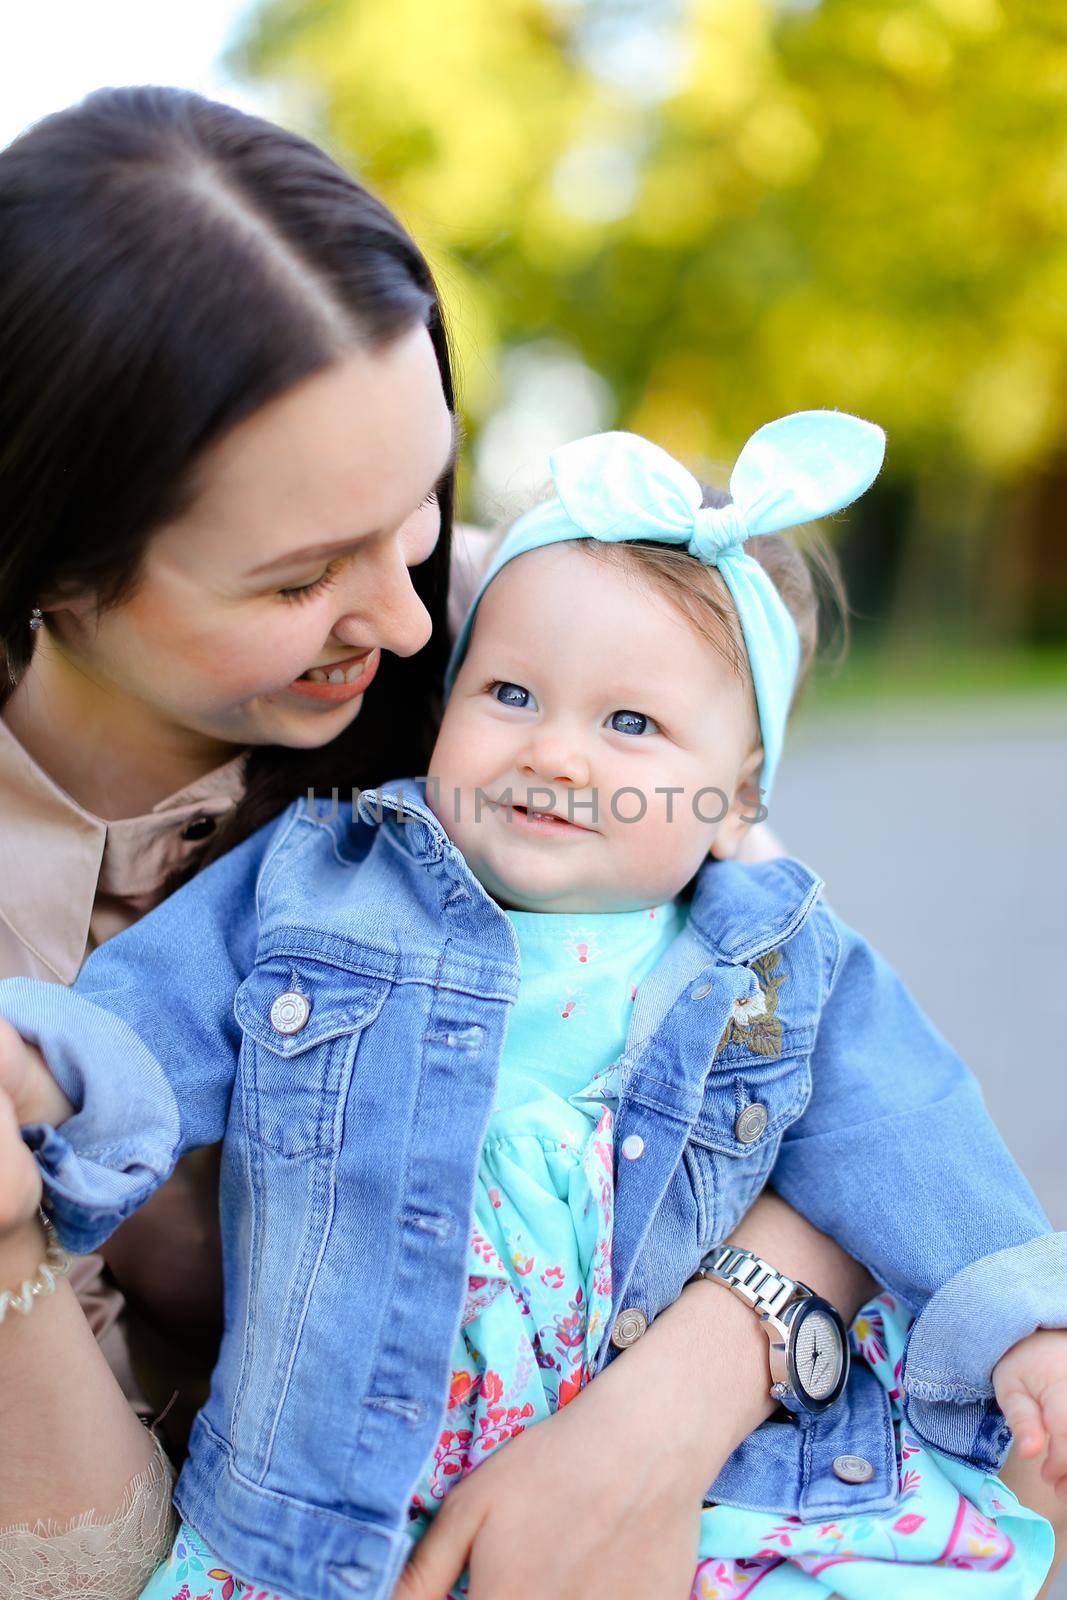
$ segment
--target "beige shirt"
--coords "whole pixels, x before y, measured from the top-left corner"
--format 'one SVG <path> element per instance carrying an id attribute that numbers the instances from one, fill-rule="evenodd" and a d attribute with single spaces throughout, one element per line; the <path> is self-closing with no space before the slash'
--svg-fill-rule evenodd
<path id="1" fill-rule="evenodd" d="M 124 929 L 159 902 L 169 876 L 196 854 L 221 820 L 233 810 L 243 791 L 243 754 L 155 806 L 147 816 L 108 822 L 83 809 L 28 755 L 0 716 L 0 976 L 27 976 L 69 985 L 93 948 Z"/>

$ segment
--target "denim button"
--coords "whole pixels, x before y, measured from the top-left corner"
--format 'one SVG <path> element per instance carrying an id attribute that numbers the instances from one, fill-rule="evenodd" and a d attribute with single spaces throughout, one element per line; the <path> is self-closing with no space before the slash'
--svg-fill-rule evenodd
<path id="1" fill-rule="evenodd" d="M 868 1459 L 855 1455 L 841 1455 L 833 1459 L 832 1468 L 835 1475 L 843 1482 L 851 1484 L 862 1484 L 870 1481 L 874 1476 L 874 1467 Z"/>
<path id="2" fill-rule="evenodd" d="M 713 982 L 709 980 L 696 985 L 690 992 L 690 999 L 698 1001 L 705 999 L 712 992 L 713 986 Z"/>
<path id="3" fill-rule="evenodd" d="M 766 1106 L 758 1102 L 748 1105 L 739 1115 L 735 1124 L 735 1136 L 740 1143 L 747 1145 L 756 1142 L 767 1129 L 769 1118 Z"/>
<path id="4" fill-rule="evenodd" d="M 285 992 L 272 1003 L 269 1014 L 271 1023 L 275 1030 L 284 1035 L 292 1035 L 302 1030 L 310 1018 L 311 1006 L 306 997 L 296 992 Z"/>
<path id="5" fill-rule="evenodd" d="M 614 1324 L 611 1335 L 611 1343 L 618 1349 L 624 1349 L 636 1343 L 647 1330 L 648 1322 L 644 1314 L 635 1306 L 622 1311 Z"/>
<path id="6" fill-rule="evenodd" d="M 622 1141 L 621 1148 L 621 1153 L 624 1158 L 630 1161 L 636 1161 L 644 1153 L 645 1143 L 642 1137 L 636 1134 L 631 1134 Z"/>

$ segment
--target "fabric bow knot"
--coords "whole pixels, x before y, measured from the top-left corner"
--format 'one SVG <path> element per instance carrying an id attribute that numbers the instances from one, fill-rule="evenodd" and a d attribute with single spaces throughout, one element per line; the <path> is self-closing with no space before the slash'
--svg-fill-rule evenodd
<path id="1" fill-rule="evenodd" d="M 748 536 L 747 530 L 739 508 L 732 502 L 722 507 L 701 507 L 694 514 L 692 535 L 688 543 L 689 553 L 705 564 L 716 565 L 718 558 L 731 548 L 740 547 Z"/>
<path id="2" fill-rule="evenodd" d="M 697 560 L 716 567 L 734 600 L 752 673 L 763 748 L 761 791 L 769 794 L 781 752 L 799 661 L 799 641 L 793 620 L 764 567 L 743 548 L 750 538 L 792 528 L 834 513 L 856 500 L 874 482 L 884 460 L 885 436 L 880 427 L 845 413 L 807 410 L 762 426 L 744 445 L 730 477 L 730 503 L 720 508 L 702 507 L 703 492 L 696 478 L 662 448 L 634 434 L 615 432 L 589 436 L 563 446 L 549 458 L 555 496 L 518 520 L 498 549 L 468 613 L 448 666 L 449 687 L 465 654 L 476 609 L 490 582 L 509 561 L 543 545 L 586 537 L 609 542 L 645 540 L 685 546 Z"/>

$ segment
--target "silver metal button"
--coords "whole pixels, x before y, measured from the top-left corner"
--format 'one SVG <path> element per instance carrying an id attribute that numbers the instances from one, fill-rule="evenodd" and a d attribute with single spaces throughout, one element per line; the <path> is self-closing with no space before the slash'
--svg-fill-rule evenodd
<path id="1" fill-rule="evenodd" d="M 690 999 L 698 1001 L 705 999 L 711 993 L 714 986 L 711 980 L 702 982 L 695 986 L 690 992 Z"/>
<path id="2" fill-rule="evenodd" d="M 271 1023 L 275 1030 L 284 1035 L 291 1035 L 300 1031 L 308 1022 L 311 1012 L 310 1003 L 305 996 L 295 992 L 285 992 L 272 1003 L 269 1014 Z"/>
<path id="3" fill-rule="evenodd" d="M 614 1324 L 611 1335 L 611 1343 L 618 1349 L 624 1349 L 636 1343 L 647 1330 L 648 1321 L 644 1314 L 635 1306 L 622 1311 Z"/>
<path id="4" fill-rule="evenodd" d="M 756 1142 L 767 1129 L 769 1118 L 767 1107 L 761 1103 L 756 1102 L 747 1106 L 738 1116 L 735 1125 L 735 1136 L 740 1143 L 747 1145 Z"/>
<path id="5" fill-rule="evenodd" d="M 640 1158 L 644 1151 L 645 1143 L 642 1137 L 636 1134 L 630 1134 L 623 1140 L 620 1148 L 622 1156 L 627 1160 L 634 1161 Z"/>
<path id="6" fill-rule="evenodd" d="M 832 1471 L 843 1483 L 860 1484 L 870 1481 L 874 1476 L 874 1468 L 871 1462 L 865 1458 L 855 1455 L 839 1455 L 832 1461 Z"/>

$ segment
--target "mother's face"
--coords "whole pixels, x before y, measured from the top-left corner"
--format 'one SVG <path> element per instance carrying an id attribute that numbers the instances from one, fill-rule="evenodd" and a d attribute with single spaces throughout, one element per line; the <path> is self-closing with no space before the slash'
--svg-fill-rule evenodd
<path id="1" fill-rule="evenodd" d="M 103 690 L 131 696 L 169 725 L 229 745 L 272 743 L 307 749 L 329 742 L 355 718 L 384 648 L 404 657 L 416 653 L 430 638 L 430 618 L 412 586 L 408 569 L 429 558 L 439 536 L 440 516 L 434 490 L 454 459 L 454 432 L 429 334 L 420 326 L 379 350 L 357 350 L 285 393 L 243 422 L 201 458 L 196 500 L 180 519 L 158 531 L 147 547 L 137 590 L 127 602 L 101 614 L 79 606 L 54 615 L 60 647 Z"/>

